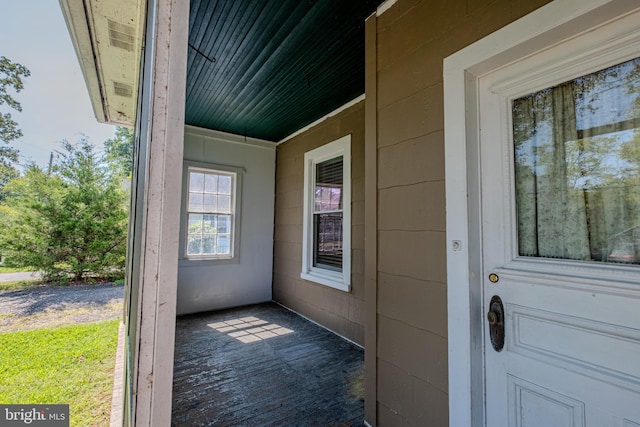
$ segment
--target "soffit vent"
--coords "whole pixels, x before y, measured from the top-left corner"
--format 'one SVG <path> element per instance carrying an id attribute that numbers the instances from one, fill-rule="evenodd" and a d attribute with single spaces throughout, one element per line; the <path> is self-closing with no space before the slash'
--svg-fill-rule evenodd
<path id="1" fill-rule="evenodd" d="M 125 83 L 113 81 L 113 86 L 115 95 L 131 98 L 133 93 L 133 87 L 130 85 Z"/>
<path id="2" fill-rule="evenodd" d="M 134 50 L 135 36 L 135 31 L 134 27 L 122 24 L 118 22 L 109 19 L 108 23 L 109 41 L 112 46 L 123 49 L 130 52 Z"/>

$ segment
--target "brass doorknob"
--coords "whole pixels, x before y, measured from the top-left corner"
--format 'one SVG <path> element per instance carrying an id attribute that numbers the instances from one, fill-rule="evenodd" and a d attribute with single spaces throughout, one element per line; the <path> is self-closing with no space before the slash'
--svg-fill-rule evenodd
<path id="1" fill-rule="evenodd" d="M 489 311 L 487 315 L 487 319 L 488 319 L 490 325 L 496 325 L 498 322 L 498 315 L 493 311 Z"/>

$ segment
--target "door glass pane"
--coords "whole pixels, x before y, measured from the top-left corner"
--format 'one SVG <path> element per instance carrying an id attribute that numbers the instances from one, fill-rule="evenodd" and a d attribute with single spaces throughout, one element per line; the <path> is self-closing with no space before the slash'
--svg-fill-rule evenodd
<path id="1" fill-rule="evenodd" d="M 512 106 L 519 255 L 524 256 L 633 264 L 640 264 L 640 58 L 626 62 L 514 100 Z"/>

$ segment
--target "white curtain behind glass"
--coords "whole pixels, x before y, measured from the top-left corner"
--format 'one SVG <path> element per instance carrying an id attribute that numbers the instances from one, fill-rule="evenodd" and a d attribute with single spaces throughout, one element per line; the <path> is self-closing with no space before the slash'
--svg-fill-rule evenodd
<path id="1" fill-rule="evenodd" d="M 513 136 L 515 148 L 515 164 L 519 254 L 523 256 L 630 263 L 640 264 L 640 59 L 636 59 L 526 96 L 513 101 Z"/>

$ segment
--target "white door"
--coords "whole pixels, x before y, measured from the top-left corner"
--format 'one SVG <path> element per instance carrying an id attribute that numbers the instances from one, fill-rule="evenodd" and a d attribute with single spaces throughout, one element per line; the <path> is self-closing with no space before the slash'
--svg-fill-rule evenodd
<path id="1" fill-rule="evenodd" d="M 479 90 L 484 312 L 486 426 L 560 427 L 591 426 L 640 427 L 640 60 L 639 13 L 480 77 Z M 489 321 L 499 330 L 504 325 L 504 346 L 495 350 L 491 338 Z M 491 304 L 499 298 L 505 314 L 501 315 L 498 303 Z"/>

